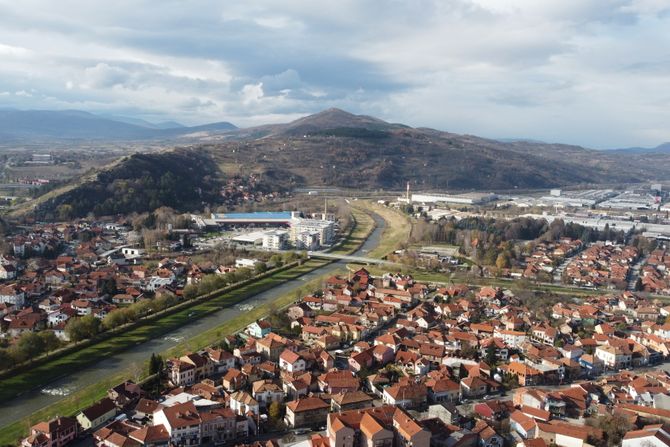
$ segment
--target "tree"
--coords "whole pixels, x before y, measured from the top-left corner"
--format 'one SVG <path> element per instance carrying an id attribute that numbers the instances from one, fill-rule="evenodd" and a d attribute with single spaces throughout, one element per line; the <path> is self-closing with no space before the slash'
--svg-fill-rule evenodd
<path id="1" fill-rule="evenodd" d="M 634 289 L 639 292 L 644 290 L 644 286 L 641 277 L 638 277 L 635 284 Z"/>
<path id="2" fill-rule="evenodd" d="M 160 373 L 163 369 L 164 363 L 162 358 L 159 354 L 152 353 L 149 363 L 149 372 L 151 375 Z"/>
<path id="3" fill-rule="evenodd" d="M 71 220 L 74 214 L 74 210 L 72 205 L 68 204 L 60 204 L 62 205 L 58 206 L 56 210 L 58 217 L 59 220 L 64 221 Z"/>
<path id="4" fill-rule="evenodd" d="M 594 426 L 603 430 L 607 447 L 612 447 L 621 445 L 623 436 L 633 428 L 628 419 L 621 415 L 616 414 L 614 415 L 609 415 L 601 416 L 595 419 L 586 420 L 588 424 Z"/>
<path id="5" fill-rule="evenodd" d="M 48 353 L 53 351 L 59 348 L 61 344 L 61 342 L 58 338 L 53 331 L 42 331 L 38 334 L 42 340 L 43 344 L 44 352 Z"/>
<path id="6" fill-rule="evenodd" d="M 91 338 L 98 334 L 100 330 L 101 324 L 99 319 L 91 315 L 88 315 L 80 318 L 73 318 L 69 320 L 65 328 L 66 333 L 72 341 L 76 342 Z"/>
<path id="7" fill-rule="evenodd" d="M 256 262 L 254 266 L 254 270 L 256 274 L 261 274 L 267 271 L 267 264 L 264 262 Z"/>
<path id="8" fill-rule="evenodd" d="M 507 251 L 503 251 L 497 256 L 496 261 L 496 267 L 499 269 L 505 269 L 510 268 L 511 264 L 511 257 L 509 252 Z"/>
<path id="9" fill-rule="evenodd" d="M 20 337 L 17 343 L 17 349 L 22 355 L 24 358 L 31 359 L 35 357 L 44 352 L 44 347 L 45 347 L 43 339 L 36 333 L 32 332 L 24 332 Z"/>
<path id="10" fill-rule="evenodd" d="M 273 422 L 281 421 L 283 414 L 283 408 L 281 404 L 281 403 L 274 401 L 269 405 L 268 409 L 268 413 L 270 418 Z"/>
<path id="11" fill-rule="evenodd" d="M 490 342 L 486 349 L 484 361 L 490 366 L 493 367 L 497 362 L 496 349 L 497 351 L 496 346 L 494 342 Z"/>

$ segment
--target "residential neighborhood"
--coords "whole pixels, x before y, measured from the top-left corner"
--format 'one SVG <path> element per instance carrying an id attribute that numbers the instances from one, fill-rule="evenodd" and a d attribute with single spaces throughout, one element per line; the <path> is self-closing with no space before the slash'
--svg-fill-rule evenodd
<path id="1" fill-rule="evenodd" d="M 626 292 L 556 303 L 548 312 L 507 289 L 456 284 L 447 287 L 418 282 L 408 275 L 389 273 L 376 277 L 363 267 L 346 275 L 327 278 L 323 289 L 302 297 L 277 315 L 254 322 L 219 345 L 166 360 L 150 387 L 127 381 L 108 391 L 107 397 L 78 413 L 75 419 L 61 417 L 35 425 L 23 445 L 63 445 L 76 436 L 91 437 L 98 446 L 254 444 L 259 438 L 278 445 L 303 445 L 313 447 L 352 445 L 481 446 L 523 445 L 600 446 L 617 444 L 632 445 L 647 439 L 667 440 L 665 422 L 670 423 L 670 375 L 663 365 L 670 355 L 670 311 L 661 303 Z"/>

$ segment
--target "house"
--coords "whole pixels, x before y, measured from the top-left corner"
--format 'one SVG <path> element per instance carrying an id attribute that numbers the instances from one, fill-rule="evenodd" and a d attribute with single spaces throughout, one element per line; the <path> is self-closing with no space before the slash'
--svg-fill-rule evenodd
<path id="1" fill-rule="evenodd" d="M 362 391 L 344 391 L 331 396 L 331 411 L 335 412 L 339 412 L 369 407 L 373 405 L 374 398 Z"/>
<path id="2" fill-rule="evenodd" d="M 506 365 L 507 373 L 517 376 L 517 379 L 520 386 L 531 386 L 541 384 L 543 377 L 543 372 L 534 367 L 521 362 L 513 361 Z"/>
<path id="3" fill-rule="evenodd" d="M 222 380 L 222 384 L 224 389 L 228 391 L 234 391 L 240 389 L 247 383 L 247 379 L 240 369 L 232 368 L 227 371 Z"/>
<path id="4" fill-rule="evenodd" d="M 252 394 L 255 400 L 259 403 L 260 407 L 264 408 L 270 405 L 270 403 L 275 402 L 281 403 L 283 401 L 285 394 L 281 387 L 271 380 L 265 380 L 267 379 L 257 381 L 252 384 Z"/>
<path id="5" fill-rule="evenodd" d="M 286 406 L 285 422 L 288 426 L 293 428 L 304 427 L 317 427 L 323 425 L 330 410 L 330 405 L 318 397 L 305 397 L 287 403 Z"/>
<path id="6" fill-rule="evenodd" d="M 286 347 L 286 343 L 285 343 L 279 339 L 283 338 L 272 333 L 262 339 L 256 341 L 256 351 L 261 354 L 265 358 L 276 362 L 283 351 Z"/>
<path id="7" fill-rule="evenodd" d="M 512 347 L 520 348 L 526 340 L 527 337 L 525 332 L 518 331 L 512 330 L 501 330 L 495 329 L 493 336 L 502 339 L 505 344 Z"/>
<path id="8" fill-rule="evenodd" d="M 602 361 L 605 367 L 609 369 L 620 370 L 631 366 L 632 356 L 631 350 L 622 345 L 618 346 L 603 345 L 597 347 L 594 354 L 596 358 Z"/>
<path id="9" fill-rule="evenodd" d="M 478 398 L 483 397 L 487 393 L 488 387 L 486 382 L 482 378 L 475 376 L 469 376 L 460 380 L 460 384 L 461 396 L 464 398 Z"/>
<path id="10" fill-rule="evenodd" d="M 58 417 L 45 422 L 41 422 L 31 427 L 30 435 L 21 442 L 22 447 L 62 447 L 76 438 L 78 429 L 77 420 L 73 418 L 65 417 Z"/>
<path id="11" fill-rule="evenodd" d="M 657 424 L 653 425 L 647 425 L 640 430 L 630 431 L 626 433 L 622 441 L 622 447 L 670 447 L 670 426 L 663 424 Z"/>
<path id="12" fill-rule="evenodd" d="M 580 426 L 558 421 L 552 421 L 549 423 L 537 422 L 538 429 L 537 436 L 543 439 L 549 444 L 554 444 L 560 447 L 584 447 L 590 444 L 587 441 L 590 435 L 602 438 L 602 433 L 598 436 L 598 430 L 587 426 Z"/>
<path id="13" fill-rule="evenodd" d="M 221 349 L 207 348 L 206 353 L 212 365 L 213 372 L 219 374 L 227 372 L 230 369 L 235 367 L 235 357 L 229 352 Z"/>
<path id="14" fill-rule="evenodd" d="M 15 284 L 3 285 L 5 286 L 0 287 L 0 303 L 5 303 L 11 305 L 13 305 L 18 308 L 23 308 L 25 304 L 25 295 L 23 291 Z"/>
<path id="15" fill-rule="evenodd" d="M 91 431 L 112 419 L 117 413 L 117 408 L 112 400 L 106 397 L 83 410 L 76 416 L 76 419 L 84 431 Z"/>
<path id="16" fill-rule="evenodd" d="M 170 440 L 173 444 L 182 446 L 187 445 L 201 445 L 201 428 L 202 420 L 192 401 L 177 404 L 167 408 L 162 408 L 154 414 L 153 421 L 154 426 L 163 425 L 170 437 Z"/>
<path id="17" fill-rule="evenodd" d="M 398 406 L 405 408 L 415 408 L 423 406 L 427 403 L 428 392 L 426 385 L 419 383 L 407 383 L 405 384 L 397 383 L 384 389 L 382 397 L 384 403 L 386 404 Z"/>
<path id="18" fill-rule="evenodd" d="M 318 381 L 319 387 L 321 391 L 333 394 L 344 392 L 353 392 L 358 390 L 360 386 L 359 379 L 353 375 L 351 371 L 345 370 L 335 370 L 323 374 L 319 376 Z"/>
<path id="19" fill-rule="evenodd" d="M 510 416 L 510 428 L 515 431 L 524 439 L 532 439 L 536 438 L 537 434 L 537 425 L 536 421 L 519 410 L 515 410 Z"/>
<path id="20" fill-rule="evenodd" d="M 457 402 L 460 398 L 460 394 L 461 392 L 459 384 L 448 378 L 442 378 L 440 379 L 427 382 L 428 390 L 428 394 L 430 401 L 434 403 L 447 402 Z"/>
<path id="21" fill-rule="evenodd" d="M 272 330 L 272 325 L 265 320 L 259 320 L 247 326 L 246 332 L 254 338 L 261 339 L 269 335 Z"/>
<path id="22" fill-rule="evenodd" d="M 183 386 L 192 385 L 195 381 L 195 377 L 196 369 L 194 365 L 190 363 L 184 362 L 180 360 L 173 360 L 169 369 L 169 377 L 171 382 L 176 386 Z"/>
<path id="23" fill-rule="evenodd" d="M 279 365 L 280 369 L 293 373 L 294 372 L 300 372 L 305 371 L 306 367 L 306 363 L 304 359 L 299 355 L 292 351 L 285 349 L 279 357 Z"/>
<path id="24" fill-rule="evenodd" d="M 170 437 L 165 427 L 161 425 L 156 426 L 150 425 L 145 426 L 145 427 L 132 431 L 128 434 L 128 438 L 137 442 L 144 447 L 168 447 L 170 441 Z"/>
<path id="25" fill-rule="evenodd" d="M 386 405 L 381 407 L 375 407 L 328 414 L 327 432 L 330 447 L 390 447 L 397 446 L 430 447 L 431 432 L 422 427 L 419 423 L 398 407 Z"/>
<path id="26" fill-rule="evenodd" d="M 126 381 L 108 390 L 108 396 L 115 404 L 119 408 L 124 408 L 134 406 L 140 399 L 147 394 L 142 390 L 140 386 L 131 381 Z"/>
<path id="27" fill-rule="evenodd" d="M 201 420 L 201 439 L 203 445 L 220 445 L 224 443 L 231 442 L 237 439 L 245 438 L 250 434 L 250 429 L 254 427 L 246 416 L 237 415 L 229 408 L 219 408 L 208 412 L 204 412 L 200 414 Z"/>
<path id="28" fill-rule="evenodd" d="M 242 391 L 237 391 L 230 394 L 229 401 L 229 406 L 236 414 L 241 415 L 245 415 L 250 412 L 257 415 L 259 414 L 259 404 L 251 395 L 246 392 Z"/>

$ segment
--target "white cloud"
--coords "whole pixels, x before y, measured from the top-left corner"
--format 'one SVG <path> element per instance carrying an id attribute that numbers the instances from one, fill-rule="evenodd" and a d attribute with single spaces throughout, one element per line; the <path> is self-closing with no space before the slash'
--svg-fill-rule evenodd
<path id="1" fill-rule="evenodd" d="M 2 97 L 7 106 L 30 108 L 76 108 L 198 123 L 228 119 L 239 125 L 286 121 L 300 115 L 335 106 L 396 121 L 494 137 L 525 137 L 598 146 L 652 145 L 670 139 L 668 101 L 666 92 L 670 91 L 670 43 L 670 12 L 667 0 L 422 0 L 386 3 L 382 9 L 376 0 L 343 0 L 336 2 L 314 2 L 303 0 L 236 2 L 201 0 L 194 3 L 147 0 L 108 2 L 25 0 L 18 2 L 0 1 L 0 92 L 16 92 Z"/>

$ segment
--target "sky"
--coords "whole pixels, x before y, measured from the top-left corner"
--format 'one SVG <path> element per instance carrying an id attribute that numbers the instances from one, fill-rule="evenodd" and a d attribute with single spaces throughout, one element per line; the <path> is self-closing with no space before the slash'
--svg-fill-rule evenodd
<path id="1" fill-rule="evenodd" d="M 655 146 L 670 139 L 670 0 L 259 0 L 236 1 L 136 0 L 0 0 L 0 107 L 24 109 L 72 109 L 158 121 L 175 120 L 190 125 L 227 120 L 242 127 L 287 121 L 331 107 L 411 125 L 494 138 L 525 138 L 603 148 Z"/>

